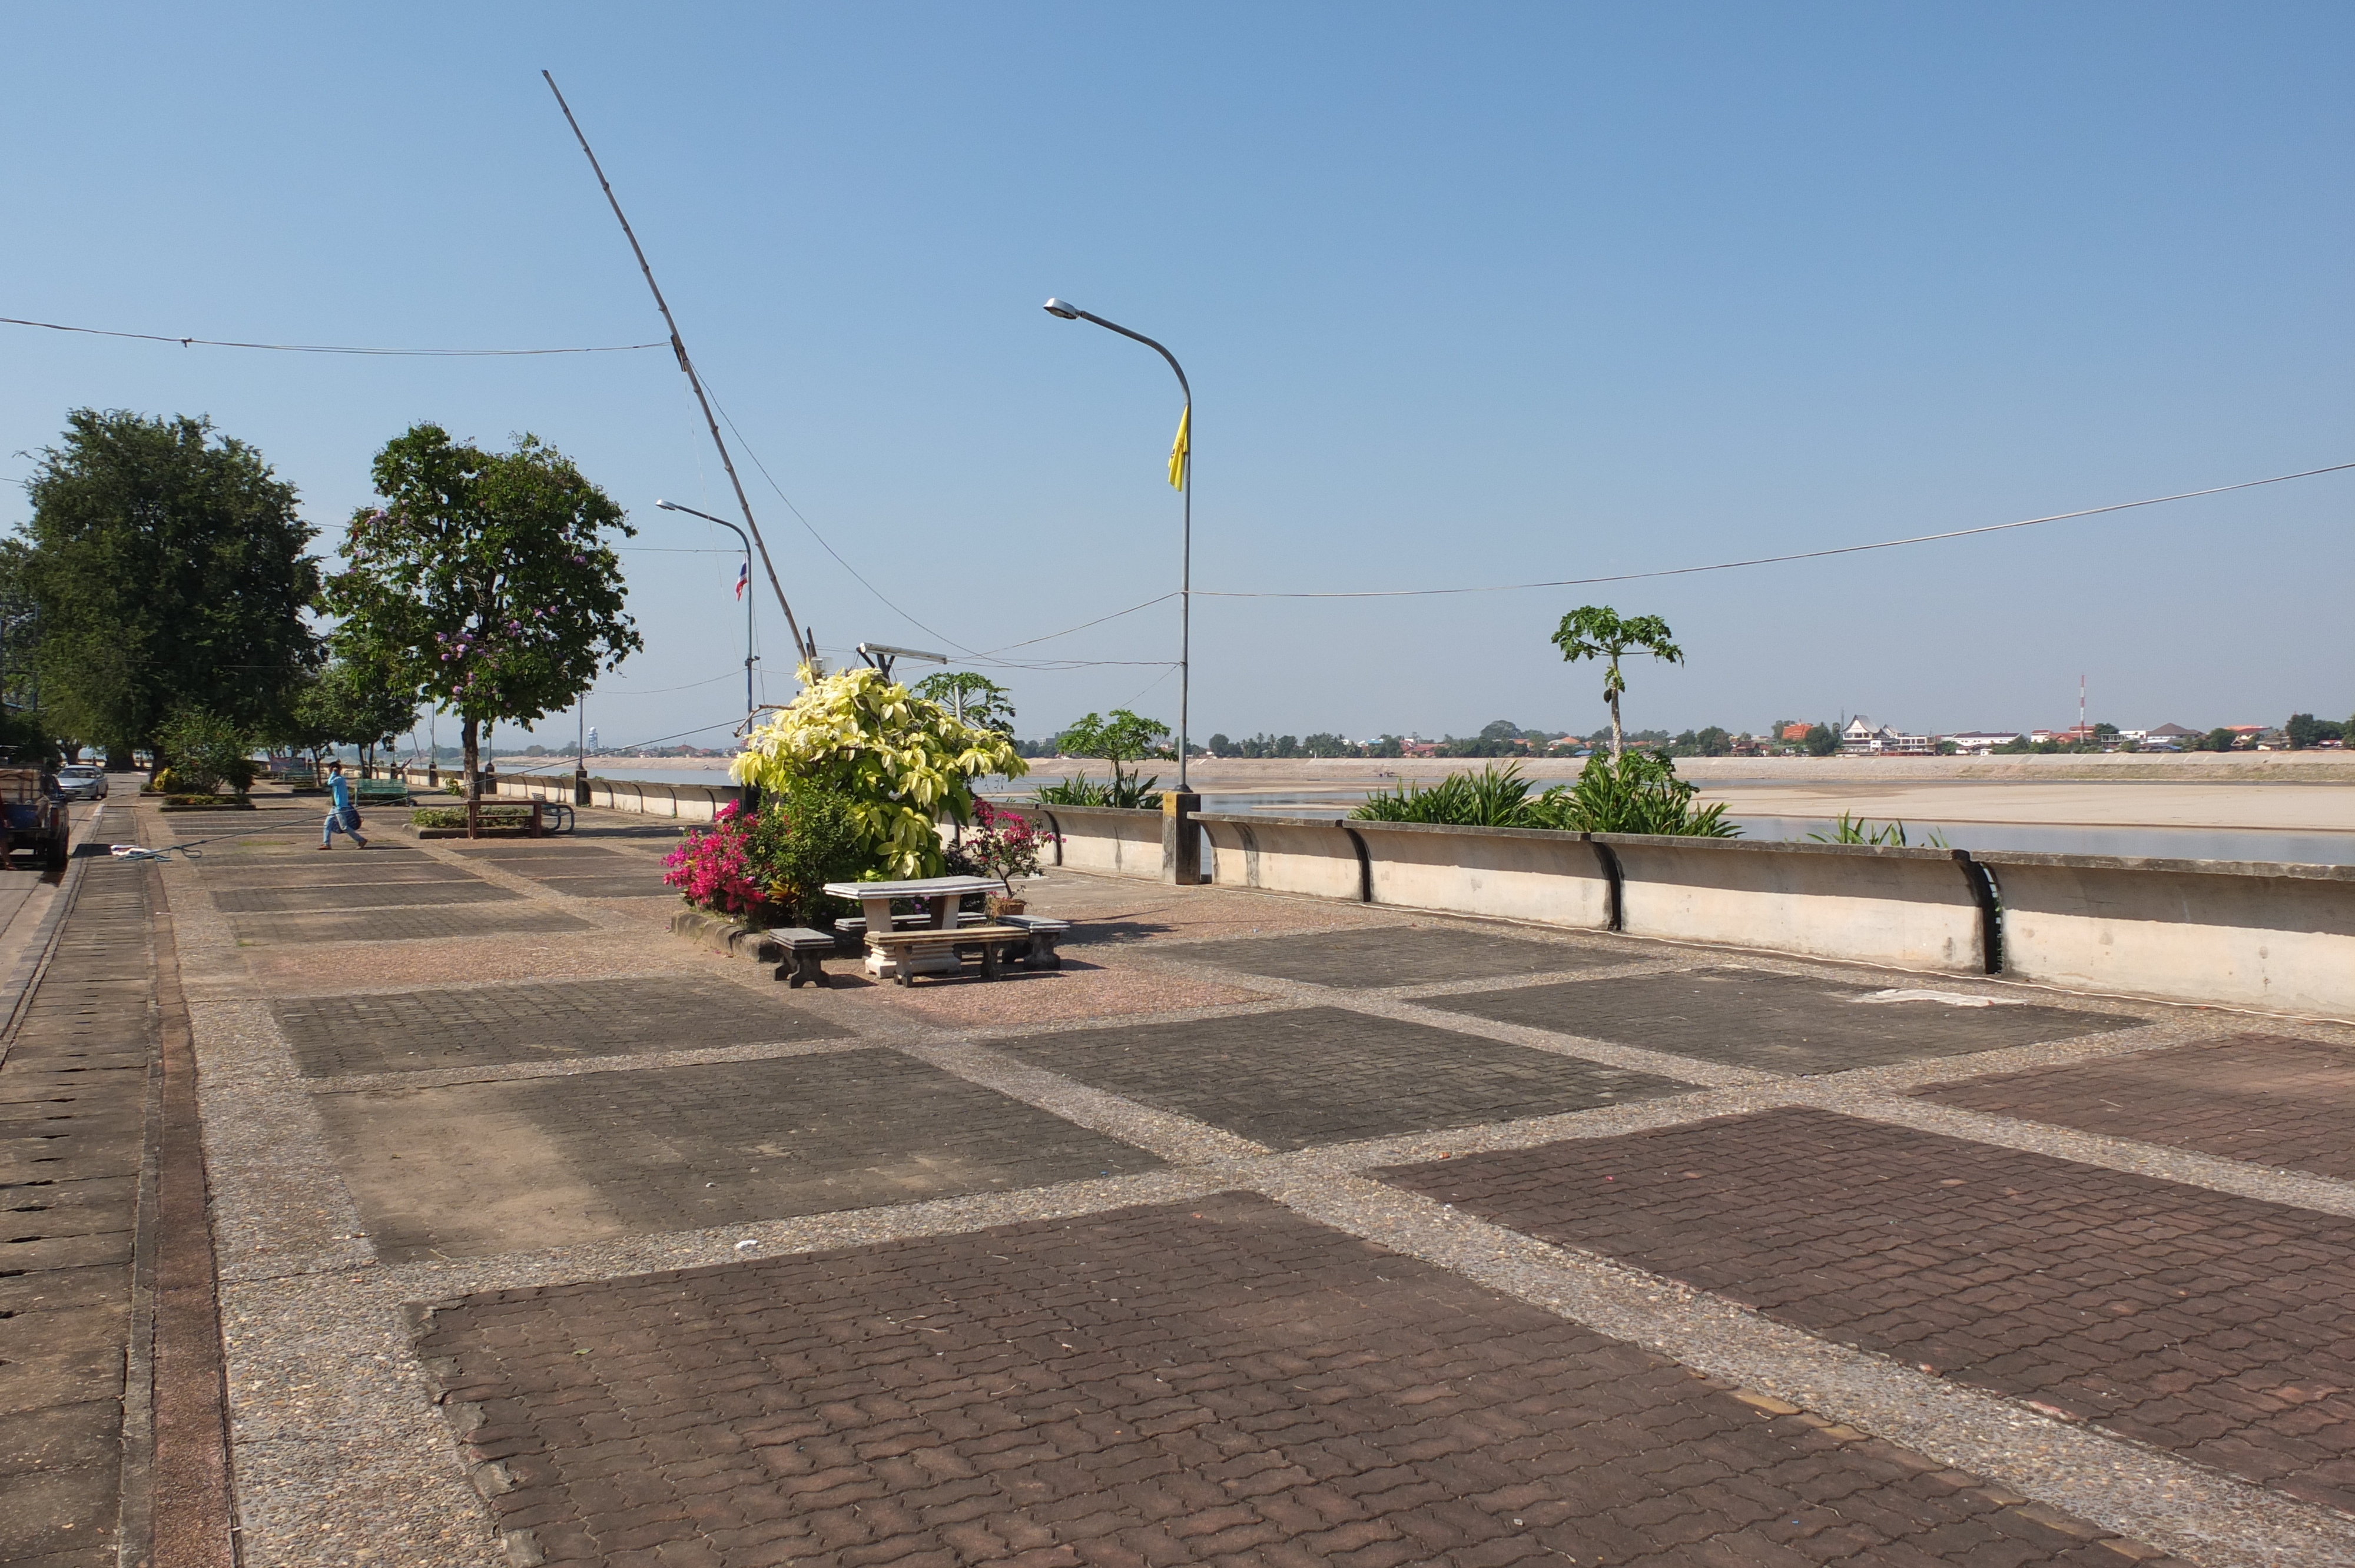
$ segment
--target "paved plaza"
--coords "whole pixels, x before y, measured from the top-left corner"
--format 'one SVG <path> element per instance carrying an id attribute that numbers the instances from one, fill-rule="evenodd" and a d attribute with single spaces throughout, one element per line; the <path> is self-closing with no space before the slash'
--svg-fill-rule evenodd
<path id="1" fill-rule="evenodd" d="M 148 1531 L 159 1563 L 426 1568 L 1250 1564 L 2075 1565 L 2355 1563 L 2355 1028 L 1260 894 L 1055 874 L 1030 888 L 1033 910 L 1072 920 L 1061 970 L 877 985 L 844 959 L 812 990 L 673 936 L 658 864 L 675 827 L 590 810 L 569 838 L 315 850 L 317 810 L 266 796 L 256 812 L 165 814 L 117 799 L 98 835 L 199 850 L 159 865 L 82 853 L 18 991 L 0 1079 L 0 1562 L 112 1568 Z"/>

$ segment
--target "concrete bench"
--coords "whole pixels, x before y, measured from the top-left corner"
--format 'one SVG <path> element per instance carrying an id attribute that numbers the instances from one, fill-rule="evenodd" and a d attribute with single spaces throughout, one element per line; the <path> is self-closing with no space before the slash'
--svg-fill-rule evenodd
<path id="1" fill-rule="evenodd" d="M 962 927 L 868 933 L 868 947 L 892 960 L 900 986 L 912 985 L 911 959 L 954 953 L 963 947 L 976 947 L 980 950 L 982 977 L 986 980 L 997 979 L 1001 955 L 1018 944 L 1028 950 L 1033 934 L 1025 928 L 1010 925 L 986 925 Z"/>
<path id="2" fill-rule="evenodd" d="M 1055 944 L 1071 929 L 1070 921 L 1039 916 L 1011 915 L 997 917 L 997 923 L 1029 931 L 1033 939 L 1026 953 L 1007 953 L 1035 969 L 1059 969 L 1060 961 Z M 837 920 L 835 929 L 842 945 L 837 949 L 847 957 L 863 950 L 867 922 L 855 916 Z M 922 915 L 895 916 L 895 929 L 900 931 L 928 929 L 927 917 Z M 963 912 L 958 916 L 960 929 L 990 923 L 990 916 L 977 912 Z"/>
<path id="3" fill-rule="evenodd" d="M 861 916 L 848 916 L 836 920 L 835 928 L 838 942 L 837 951 L 843 956 L 854 956 L 864 951 L 868 922 Z M 900 930 L 932 929 L 928 915 L 917 913 L 893 916 L 894 929 Z M 960 912 L 957 918 L 960 927 L 989 923 L 989 916 L 978 912 Z"/>
<path id="4" fill-rule="evenodd" d="M 783 958 L 773 978 L 787 981 L 790 990 L 809 982 L 824 987 L 827 981 L 819 961 L 836 950 L 836 938 L 827 933 L 806 928 L 793 927 L 769 929 L 765 935 L 783 950 Z"/>
<path id="5" fill-rule="evenodd" d="M 1007 915 L 999 917 L 1001 923 L 1026 930 L 1031 935 L 1031 942 L 1023 960 L 1028 967 L 1045 969 L 1060 969 L 1060 959 L 1055 944 L 1071 930 L 1071 923 L 1065 920 L 1021 915 Z"/>

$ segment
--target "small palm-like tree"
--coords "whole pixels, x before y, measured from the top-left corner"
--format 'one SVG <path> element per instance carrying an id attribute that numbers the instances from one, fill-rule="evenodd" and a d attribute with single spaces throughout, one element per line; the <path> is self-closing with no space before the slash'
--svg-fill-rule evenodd
<path id="1" fill-rule="evenodd" d="M 1551 639 L 1568 662 L 1597 657 L 1608 661 L 1604 694 L 1611 713 L 1612 747 L 1614 761 L 1624 755 L 1624 734 L 1619 701 L 1625 685 L 1619 663 L 1623 655 L 1638 652 L 1675 664 L 1683 662 L 1683 652 L 1673 642 L 1671 630 L 1659 616 L 1623 618 L 1611 607 L 1588 605 L 1565 614 Z"/>

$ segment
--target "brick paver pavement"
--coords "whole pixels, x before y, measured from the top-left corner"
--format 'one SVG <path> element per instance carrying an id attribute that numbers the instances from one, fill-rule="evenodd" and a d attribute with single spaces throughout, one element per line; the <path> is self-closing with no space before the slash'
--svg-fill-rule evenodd
<path id="1" fill-rule="evenodd" d="M 2138 1024 L 2141 1020 L 2032 1004 L 1960 1008 L 1934 1001 L 1875 1003 L 1858 1001 L 1877 990 L 1920 988 L 1920 976 L 1893 975 L 1879 984 L 1848 984 L 1819 978 L 1727 967 L 1682 972 L 1562 982 L 1493 993 L 1433 998 L 1426 1005 L 1500 1022 L 1538 1027 L 1733 1065 L 1798 1074 L 1830 1072 L 2056 1040 Z"/>
<path id="2" fill-rule="evenodd" d="M 2011 1506 L 1972 1480 L 1890 1445 L 1759 1408 L 1670 1362 L 1249 1196 L 1203 1201 L 736 1266 L 485 1296 L 442 1305 L 419 1341 L 511 1542 L 549 1564 L 1136 1564 L 1205 1562 L 1279 1564 L 2069 1563 L 2119 1568 L 2126 1562 L 2084 1525 Z"/>
<path id="3" fill-rule="evenodd" d="M 199 867 L 206 886 L 217 895 L 226 890 L 364 885 L 419 883 L 481 883 L 481 879 L 469 870 L 419 857 L 381 855 L 373 847 L 365 857 L 331 854 L 323 858 L 245 856 L 225 863 L 208 857 Z"/>
<path id="4" fill-rule="evenodd" d="M 533 879 L 550 891 L 574 898 L 663 897 L 677 903 L 680 895 L 663 882 L 659 868 L 635 874 L 598 876 L 538 876 Z"/>
<path id="5" fill-rule="evenodd" d="M 150 1069 L 156 1041 L 144 873 L 135 864 L 109 862 L 88 865 L 72 920 L 0 1062 L 0 1561 L 66 1568 L 115 1568 L 125 1433 L 126 1347 L 132 1336 L 132 1263 Z"/>
<path id="6" fill-rule="evenodd" d="M 577 861 L 593 864 L 619 861 L 626 852 L 608 845 L 579 841 L 558 839 L 538 841 L 505 841 L 478 844 L 444 841 L 451 853 L 469 860 L 517 865 Z"/>
<path id="7" fill-rule="evenodd" d="M 1386 1179 L 1548 1241 L 1621 1258 L 1749 1304 L 1779 1320 L 2044 1406 L 2330 1507 L 2355 1510 L 2355 1337 L 2344 1304 L 2355 1295 L 2355 1220 L 1810 1109 L 1790 1108 L 1614 1138 L 1561 1143 L 1384 1172 Z"/>
<path id="8" fill-rule="evenodd" d="M 322 1095 L 319 1104 L 379 1255 L 391 1258 L 478 1254 L 542 1245 L 553 1234 L 532 1211 L 503 1225 L 483 1209 L 485 1188 L 566 1195 L 587 1235 L 687 1230 L 1152 1171 L 1162 1163 L 1152 1155 L 893 1052 L 862 1049 L 820 1055 L 410 1089 Z M 435 1186 L 421 1181 L 422 1168 L 480 1175 Z"/>
<path id="9" fill-rule="evenodd" d="M 478 880 L 393 881 L 267 887 L 226 888 L 214 892 L 215 906 L 227 914 L 300 913 L 380 907 L 501 903 L 519 900 L 521 894 Z"/>
<path id="10" fill-rule="evenodd" d="M 556 1060 L 567 1058 L 842 1037 L 847 1032 L 779 999 L 715 980 L 684 977 L 650 977 L 329 997 L 276 1003 L 273 1010 L 305 1075 L 324 1076 Z"/>
<path id="11" fill-rule="evenodd" d="M 996 1048 L 1088 1084 L 1191 1117 L 1273 1148 L 1284 1149 L 1556 1114 L 1684 1092 L 1688 1087 L 1667 1079 L 1419 1024 L 1330 1008 L 1307 1008 L 1203 1020 L 1044 1034 L 996 1042 Z"/>
<path id="12" fill-rule="evenodd" d="M 496 936 L 506 933 L 542 933 L 594 930 L 590 922 L 545 905 L 520 900 L 512 904 L 355 910 L 306 914 L 231 916 L 229 926 L 239 942 L 259 944 L 302 944 Z"/>
<path id="13" fill-rule="evenodd" d="M 1626 962 L 1625 951 L 1530 939 L 1457 927 L 1399 926 L 1274 938 L 1263 938 L 1189 945 L 1175 956 L 1254 974 L 1351 989 L 1382 988 L 1439 981 L 1560 972 Z"/>
<path id="14" fill-rule="evenodd" d="M 2149 1052 L 1919 1088 L 1915 1095 L 1966 1108 L 2027 1118 L 2355 1181 L 2355 1048 L 2262 1034 L 2245 1034 Z"/>

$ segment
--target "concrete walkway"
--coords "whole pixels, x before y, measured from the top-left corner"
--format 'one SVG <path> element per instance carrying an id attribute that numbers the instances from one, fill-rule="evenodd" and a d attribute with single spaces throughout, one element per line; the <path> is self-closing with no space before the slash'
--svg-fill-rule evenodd
<path id="1" fill-rule="evenodd" d="M 591 812 L 572 840 L 313 851 L 316 810 L 293 803 L 237 820 L 155 819 L 151 834 L 250 836 L 145 873 L 171 911 L 172 973 L 193 1028 L 242 1561 L 261 1564 L 1351 1563 L 2322 1564 L 2355 1561 L 2355 1356 L 2337 1314 L 2355 1279 L 2355 1033 L 2227 1014 L 1270 896 L 1057 875 L 1033 906 L 1076 921 L 1062 971 L 900 988 L 866 984 L 847 961 L 815 992 L 671 938 L 656 862 L 667 832 Z"/>

